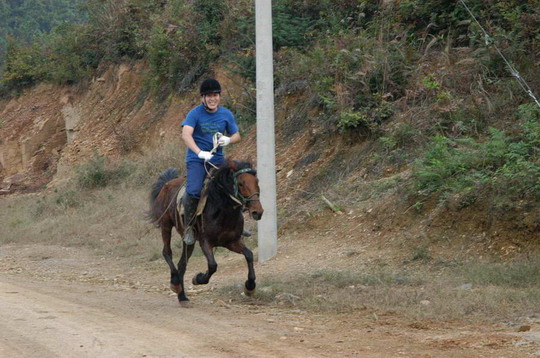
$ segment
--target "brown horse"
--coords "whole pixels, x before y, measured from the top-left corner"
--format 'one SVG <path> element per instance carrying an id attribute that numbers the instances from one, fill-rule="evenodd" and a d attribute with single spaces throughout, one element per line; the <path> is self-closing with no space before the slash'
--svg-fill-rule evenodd
<path id="1" fill-rule="evenodd" d="M 248 210 L 253 219 L 260 220 L 264 211 L 259 200 L 259 188 L 255 170 L 249 162 L 238 162 L 228 159 L 225 164 L 218 169 L 211 172 L 211 176 L 207 185 L 203 192 L 201 197 L 207 196 L 206 204 L 202 213 L 195 221 L 194 226 L 195 236 L 207 260 L 208 268 L 206 273 L 198 273 L 192 280 L 193 285 L 207 284 L 217 269 L 217 265 L 213 252 L 214 247 L 225 247 L 230 250 L 244 255 L 248 266 L 248 279 L 245 283 L 245 293 L 249 295 L 253 294 L 256 286 L 252 252 L 245 246 L 242 236 L 244 221 L 242 212 Z M 181 304 L 188 302 L 183 282 L 187 264 L 195 245 L 188 245 L 184 243 L 177 269 L 172 259 L 171 240 L 172 227 L 183 237 L 184 225 L 176 204 L 177 196 L 185 182 L 185 178 L 178 178 L 178 172 L 171 168 L 162 173 L 152 188 L 150 199 L 150 217 L 152 222 L 161 229 L 163 244 L 163 255 L 170 268 L 171 276 L 171 289 L 178 294 L 178 299 Z"/>

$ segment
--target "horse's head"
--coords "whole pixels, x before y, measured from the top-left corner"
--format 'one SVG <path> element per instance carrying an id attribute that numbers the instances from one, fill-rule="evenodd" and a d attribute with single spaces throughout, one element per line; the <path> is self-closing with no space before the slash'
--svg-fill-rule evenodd
<path id="1" fill-rule="evenodd" d="M 249 162 L 245 163 L 239 163 L 229 160 L 228 163 L 233 172 L 235 196 L 243 203 L 249 212 L 251 217 L 255 220 L 261 220 L 264 211 L 260 202 L 260 190 L 256 173 Z"/>

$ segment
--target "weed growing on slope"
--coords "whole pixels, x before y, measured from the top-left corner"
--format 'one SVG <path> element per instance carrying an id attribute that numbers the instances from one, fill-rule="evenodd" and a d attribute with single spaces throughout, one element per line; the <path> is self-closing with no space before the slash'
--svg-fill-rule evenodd
<path id="1" fill-rule="evenodd" d="M 486 141 L 482 142 L 477 141 L 472 138 L 464 138 L 454 139 L 443 136 L 436 136 L 428 146 L 426 155 L 421 159 L 417 160 L 414 167 L 414 185 L 417 195 L 424 196 L 436 193 L 442 197 L 474 190 L 491 190 L 499 197 L 518 198 L 540 198 L 540 123 L 538 119 L 538 110 L 528 105 L 521 105 L 520 112 L 523 132 L 517 136 L 510 136 L 503 131 L 492 128 Z"/>

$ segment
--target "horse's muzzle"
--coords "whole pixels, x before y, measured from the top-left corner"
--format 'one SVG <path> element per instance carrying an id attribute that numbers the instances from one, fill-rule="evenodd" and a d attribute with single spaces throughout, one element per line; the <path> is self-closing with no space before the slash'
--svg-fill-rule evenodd
<path id="1" fill-rule="evenodd" d="M 250 211 L 251 217 L 255 220 L 257 221 L 261 219 L 264 211 L 265 210 L 257 211 L 253 210 L 255 211 Z"/>

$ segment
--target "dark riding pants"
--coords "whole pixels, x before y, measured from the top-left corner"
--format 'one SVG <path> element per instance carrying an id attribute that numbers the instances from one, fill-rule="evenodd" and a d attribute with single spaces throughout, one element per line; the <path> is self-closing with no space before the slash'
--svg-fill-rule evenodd
<path id="1" fill-rule="evenodd" d="M 190 161 L 186 163 L 187 174 L 186 193 L 192 197 L 199 198 L 202 190 L 205 178 L 207 174 L 206 170 L 210 171 L 213 168 L 210 164 L 202 162 L 196 161 Z M 218 166 L 222 164 L 222 160 L 218 162 L 211 162 L 215 165 Z"/>

